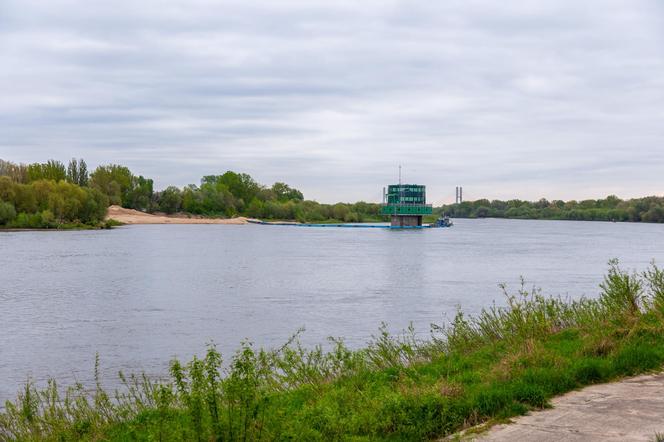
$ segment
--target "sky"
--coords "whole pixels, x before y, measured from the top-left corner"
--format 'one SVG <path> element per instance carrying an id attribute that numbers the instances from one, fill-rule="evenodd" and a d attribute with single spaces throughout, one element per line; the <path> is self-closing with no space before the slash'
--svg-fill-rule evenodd
<path id="1" fill-rule="evenodd" d="M 262 184 L 285 181 L 319 202 L 380 201 L 383 186 L 398 181 L 398 165 L 403 165 L 403 181 L 427 185 L 429 203 L 454 202 L 455 185 L 463 185 L 465 199 L 586 199 L 615 194 L 624 198 L 664 193 L 664 2 L 660 0 L 516 1 L 268 0 L 219 1 L 117 0 L 0 0 L 0 158 L 19 163 L 83 157 L 90 167 L 113 162 L 129 166 L 134 173 L 154 178 L 156 188 L 199 183 L 200 177 L 230 170 L 249 173 Z"/>

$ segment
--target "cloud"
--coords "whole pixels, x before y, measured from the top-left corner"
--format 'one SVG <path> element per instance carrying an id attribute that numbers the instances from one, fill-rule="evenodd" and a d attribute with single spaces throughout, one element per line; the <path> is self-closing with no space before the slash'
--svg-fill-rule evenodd
<path id="1" fill-rule="evenodd" d="M 262 182 L 287 181 L 315 200 L 380 200 L 380 189 L 395 178 L 397 164 L 403 164 L 406 179 L 429 185 L 429 195 L 439 202 L 452 198 L 454 185 L 463 184 L 467 198 L 582 198 L 614 193 L 627 197 L 664 191 L 661 175 L 664 105 L 664 9 L 658 1 L 529 1 L 510 4 L 481 1 L 424 2 L 380 1 L 350 2 L 272 1 L 53 1 L 9 0 L 0 4 L 0 157 L 24 162 L 83 156 L 91 164 L 124 163 L 137 173 L 154 177 L 159 187 L 197 182 L 200 176 L 232 169 L 250 173 Z"/>

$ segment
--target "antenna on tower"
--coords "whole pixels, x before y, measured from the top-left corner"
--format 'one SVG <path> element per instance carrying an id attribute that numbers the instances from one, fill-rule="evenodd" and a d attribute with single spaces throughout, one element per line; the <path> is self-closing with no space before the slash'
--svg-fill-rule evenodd
<path id="1" fill-rule="evenodd" d="M 403 199 L 403 195 L 402 176 L 402 166 L 403 165 L 399 164 L 399 191 L 399 204 L 402 204 Z M 396 204 L 395 207 L 395 216 L 397 212 Z"/>

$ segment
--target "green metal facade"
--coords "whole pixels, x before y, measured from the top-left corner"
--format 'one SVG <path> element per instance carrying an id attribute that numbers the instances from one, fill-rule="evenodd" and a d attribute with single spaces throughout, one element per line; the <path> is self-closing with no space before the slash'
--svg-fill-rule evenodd
<path id="1" fill-rule="evenodd" d="M 413 215 L 415 216 L 432 214 L 432 207 L 429 205 L 397 205 L 385 204 L 381 209 L 381 215 Z"/>
<path id="2" fill-rule="evenodd" d="M 382 215 L 426 215 L 432 213 L 432 206 L 426 204 L 426 189 L 424 185 L 405 184 L 400 185 L 389 185 L 387 193 L 387 203 L 382 206 L 381 211 Z"/>

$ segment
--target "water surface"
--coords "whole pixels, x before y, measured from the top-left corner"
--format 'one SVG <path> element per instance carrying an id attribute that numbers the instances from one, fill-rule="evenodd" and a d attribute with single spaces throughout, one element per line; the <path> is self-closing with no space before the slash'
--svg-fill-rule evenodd
<path id="1" fill-rule="evenodd" d="M 497 284 L 505 282 L 516 291 L 520 276 L 552 295 L 595 296 L 608 259 L 616 257 L 627 267 L 643 269 L 653 257 L 664 264 L 664 225 L 562 221 L 458 220 L 453 228 L 398 231 L 373 229 L 301 228 L 285 226 L 179 225 L 133 226 L 104 231 L 32 232 L 0 232 L 0 402 L 13 396 L 28 376 L 40 382 L 52 375 L 66 383 L 90 380 L 96 351 L 99 355 L 106 378 L 111 385 L 118 370 L 164 375 L 171 356 L 186 358 L 204 352 L 205 344 L 214 341 L 224 353 L 232 352 L 245 337 L 260 346 L 277 346 L 301 326 L 307 328 L 301 339 L 307 344 L 323 343 L 327 336 L 343 337 L 353 347 L 364 344 L 384 320 L 395 330 L 406 328 L 411 320 L 418 331 L 427 334 L 431 323 L 450 318 L 458 305 L 470 313 L 503 299 Z"/>

